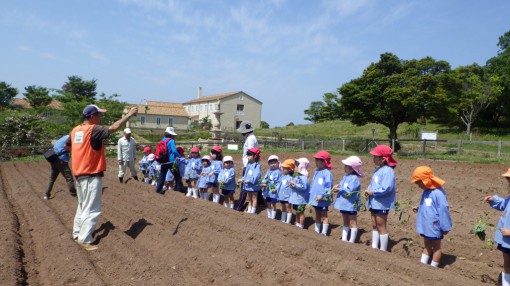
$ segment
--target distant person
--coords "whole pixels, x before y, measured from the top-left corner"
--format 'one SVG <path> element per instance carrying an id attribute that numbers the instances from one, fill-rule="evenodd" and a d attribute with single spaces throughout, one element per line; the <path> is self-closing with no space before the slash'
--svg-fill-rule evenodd
<path id="1" fill-rule="evenodd" d="M 225 156 L 223 159 L 223 168 L 220 173 L 218 177 L 218 184 L 224 197 L 224 206 L 228 208 L 229 206 L 232 210 L 234 207 L 234 195 L 236 187 L 235 170 L 232 156 Z"/>
<path id="2" fill-rule="evenodd" d="M 260 148 L 256 137 L 254 134 L 254 129 L 252 123 L 248 121 L 242 121 L 237 131 L 241 133 L 245 139 L 243 147 L 243 153 L 242 157 L 243 167 L 243 176 L 248 162 L 248 157 L 247 153 L 250 148 Z M 234 207 L 235 210 L 239 211 L 243 211 L 245 203 L 247 192 L 241 187 L 239 198 Z M 261 192 L 257 200 L 263 205 L 263 197 Z"/>
<path id="3" fill-rule="evenodd" d="M 212 159 L 211 166 L 211 171 L 209 175 L 210 177 L 210 184 L 213 195 L 213 202 L 219 204 L 221 198 L 220 189 L 218 183 L 218 177 L 220 173 L 223 168 L 223 164 L 222 160 L 223 160 L 222 148 L 219 146 L 214 146 L 211 150 L 210 155 Z"/>
<path id="4" fill-rule="evenodd" d="M 261 187 L 260 188 L 261 171 L 260 162 L 259 164 L 260 156 L 260 149 L 254 147 L 247 150 L 248 159 L 248 163 L 245 170 L 243 177 L 238 182 L 247 193 L 249 203 L 248 206 L 248 213 L 255 214 L 257 209 L 258 203 L 258 193 L 260 193 Z"/>
<path id="5" fill-rule="evenodd" d="M 341 240 L 351 242 L 349 243 L 354 243 L 357 237 L 358 230 L 357 223 L 357 215 L 360 210 L 361 204 L 361 183 L 359 178 L 365 176 L 361 170 L 362 162 L 360 158 L 356 156 L 351 156 L 341 161 L 343 162 L 345 174 L 339 184 L 333 187 L 334 191 L 338 191 L 334 205 L 334 208 L 340 211 L 343 219 L 343 226 Z M 348 239 L 349 231 L 350 233 L 350 238 Z"/>
<path id="6" fill-rule="evenodd" d="M 282 209 L 281 217 L 281 221 L 284 223 L 290 224 L 292 220 L 292 210 L 289 202 L 292 190 L 291 191 L 290 183 L 293 178 L 295 170 L 295 159 L 286 159 L 281 165 L 281 171 L 282 175 L 279 186 L 278 191 L 278 201 L 280 202 Z"/>
<path id="7" fill-rule="evenodd" d="M 496 195 L 491 196 L 485 196 L 484 201 L 489 203 L 491 207 L 497 210 L 502 212 L 500 217 L 496 229 L 495 227 L 494 242 L 498 243 L 497 249 L 502 252 L 503 258 L 503 262 L 502 283 L 503 286 L 510 286 L 510 205 L 510 196 L 503 198 Z M 507 180 L 510 189 L 510 167 L 507 172 L 501 175 Z"/>
<path id="8" fill-rule="evenodd" d="M 428 264 L 431 259 L 431 267 L 438 267 L 442 257 L 441 242 L 445 235 L 449 233 L 452 229 L 452 221 L 450 215 L 449 207 L 446 195 L 442 186 L 445 184 L 445 181 L 434 175 L 432 169 L 426 166 L 420 166 L 415 169 L 412 175 L 411 183 L 418 185 L 423 191 L 419 207 L 413 207 L 413 212 L 417 213 L 416 224 L 416 232 L 424 238 L 424 248 L 421 257 L 421 263 Z"/>
<path id="9" fill-rule="evenodd" d="M 56 180 L 60 172 L 67 182 L 67 186 L 69 191 L 72 196 L 76 197 L 76 190 L 71 170 L 69 166 L 69 160 L 70 158 L 69 153 L 70 147 L 66 145 L 69 135 L 65 135 L 58 140 L 56 142 L 53 146 L 53 150 L 58 157 L 58 158 L 50 163 L 51 167 L 51 171 L 50 176 L 46 190 L 44 196 L 44 200 L 49 200 L 51 196 L 51 191 Z"/>
<path id="10" fill-rule="evenodd" d="M 131 174 L 132 178 L 138 181 L 137 172 L 135 167 L 136 157 L 136 143 L 134 138 L 132 138 L 131 129 L 129 128 L 125 128 L 123 134 L 124 132 L 124 136 L 118 140 L 117 151 L 117 155 L 119 166 L 118 181 L 123 184 L 123 178 L 125 173 L 126 167 L 129 167 Z"/>
<path id="11" fill-rule="evenodd" d="M 390 210 L 395 208 L 396 196 L 396 177 L 393 169 L 397 166 L 397 161 L 392 158 L 393 151 L 389 146 L 383 145 L 379 145 L 369 152 L 373 155 L 373 161 L 377 168 L 373 173 L 370 184 L 365 192 L 367 198 L 366 205 L 367 209 L 371 211 L 372 233 L 372 248 L 377 249 L 380 242 L 380 251 L 387 251 L 389 236 L 387 228 L 387 219 Z"/>
<path id="12" fill-rule="evenodd" d="M 197 186 L 197 181 L 200 175 L 202 169 L 202 165 L 200 155 L 200 149 L 197 147 L 193 147 L 190 149 L 190 153 L 188 161 L 185 172 L 185 179 L 188 184 L 188 190 L 186 196 L 187 197 L 199 198 L 199 192 Z"/>
<path id="13" fill-rule="evenodd" d="M 328 236 L 329 225 L 328 210 L 332 202 L 332 190 L 334 182 L 332 173 L 331 172 L 332 167 L 331 156 L 327 151 L 323 150 L 316 153 L 313 157 L 315 158 L 316 168 L 311 185 L 309 203 L 315 210 L 315 232 L 316 232 L 323 236 Z"/>
<path id="14" fill-rule="evenodd" d="M 168 171 L 172 172 L 175 182 L 182 181 L 181 176 L 180 176 L 178 167 L 173 169 L 174 162 L 179 160 L 183 156 L 179 153 L 175 144 L 174 136 L 177 135 L 173 127 L 167 127 L 165 131 L 164 137 L 161 142 L 165 141 L 167 145 L 168 155 L 168 163 L 161 163 L 161 174 L 157 182 L 156 188 L 156 192 L 163 195 L 163 188 L 166 175 Z"/>
<path id="15" fill-rule="evenodd" d="M 101 213 L 102 203 L 102 194 L 103 188 L 102 179 L 106 170 L 106 161 L 103 140 L 109 137 L 110 134 L 118 130 L 132 117 L 138 113 L 137 107 L 131 108 L 127 115 L 114 123 L 110 126 L 100 126 L 101 116 L 106 110 L 102 109 L 95 105 L 87 105 L 82 112 L 83 118 L 83 123 L 73 128 L 67 144 L 71 146 L 72 166 L 72 170 L 77 182 L 77 189 L 78 205 L 74 221 L 72 238 L 86 250 L 96 250 L 98 246 L 93 244 L 94 240 L 92 236 Z"/>
<path id="16" fill-rule="evenodd" d="M 277 212 L 276 204 L 278 201 L 278 191 L 281 180 L 282 175 L 280 170 L 280 166 L 279 157 L 276 155 L 270 155 L 267 160 L 269 167 L 261 182 L 261 186 L 263 197 L 265 197 L 267 208 L 267 217 L 270 219 L 275 219 Z"/>
<path id="17" fill-rule="evenodd" d="M 142 158 L 139 162 L 139 168 L 142 173 L 144 178 L 143 181 L 145 183 L 150 183 L 150 179 L 148 175 L 148 171 L 147 169 L 149 165 L 149 159 L 148 161 L 149 156 L 152 152 L 152 148 L 150 146 L 146 146 L 143 151 L 143 155 L 144 154 Z"/>
<path id="18" fill-rule="evenodd" d="M 212 171 L 211 164 L 212 160 L 210 156 L 206 155 L 201 158 L 201 160 L 202 168 L 198 179 L 196 185 L 199 190 L 200 195 L 199 195 L 201 199 L 205 200 L 209 200 L 209 195 L 208 190 L 210 186 L 210 177 L 209 175 Z"/>

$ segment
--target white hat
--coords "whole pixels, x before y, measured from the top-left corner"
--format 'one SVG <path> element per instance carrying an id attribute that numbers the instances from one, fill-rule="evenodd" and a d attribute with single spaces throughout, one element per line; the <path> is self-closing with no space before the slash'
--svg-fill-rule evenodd
<path id="1" fill-rule="evenodd" d="M 351 167 L 360 177 L 364 177 L 365 176 L 363 172 L 360 169 L 361 165 L 362 167 L 362 162 L 360 158 L 356 156 L 351 156 L 343 160 L 342 161 L 343 164 Z"/>
<path id="2" fill-rule="evenodd" d="M 232 156 L 226 156 L 223 158 L 223 162 L 227 162 L 228 161 L 233 162 L 233 160 Z"/>
<path id="3" fill-rule="evenodd" d="M 175 132 L 173 127 L 167 127 L 165 131 L 165 133 L 168 133 L 172 135 L 177 135 Z"/>
<path id="4" fill-rule="evenodd" d="M 124 131 L 125 134 L 131 134 L 131 129 L 129 128 L 125 128 Z"/>
<path id="5" fill-rule="evenodd" d="M 243 133 L 248 133 L 253 131 L 254 129 L 251 123 L 252 122 L 246 121 L 242 121 L 240 124 L 239 128 L 236 130 L 239 132 L 245 134 Z"/>
<path id="6" fill-rule="evenodd" d="M 211 163 L 211 159 L 212 160 L 210 156 L 208 155 L 206 155 L 202 157 L 201 160 L 206 160 L 210 163 Z"/>
<path id="7" fill-rule="evenodd" d="M 267 160 L 267 162 L 272 161 L 270 160 L 275 160 L 279 162 L 279 157 L 276 155 L 270 155 Z"/>

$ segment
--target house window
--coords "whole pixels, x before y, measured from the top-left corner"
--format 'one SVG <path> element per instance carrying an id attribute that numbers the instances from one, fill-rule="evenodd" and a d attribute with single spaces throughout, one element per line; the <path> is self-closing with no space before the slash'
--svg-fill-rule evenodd
<path id="1" fill-rule="evenodd" d="M 145 120 L 146 120 L 145 116 L 141 116 L 140 119 L 141 125 L 144 125 L 145 124 Z"/>
<path id="2" fill-rule="evenodd" d="M 159 126 L 161 123 L 161 117 L 156 117 L 156 124 Z"/>
<path id="3" fill-rule="evenodd" d="M 237 107 L 237 111 L 244 111 L 244 105 L 238 104 Z"/>
<path id="4" fill-rule="evenodd" d="M 239 96 L 239 100 L 242 101 L 244 100 L 244 96 L 242 94 Z"/>
<path id="5" fill-rule="evenodd" d="M 168 126 L 173 126 L 173 117 L 169 117 L 168 120 Z"/>

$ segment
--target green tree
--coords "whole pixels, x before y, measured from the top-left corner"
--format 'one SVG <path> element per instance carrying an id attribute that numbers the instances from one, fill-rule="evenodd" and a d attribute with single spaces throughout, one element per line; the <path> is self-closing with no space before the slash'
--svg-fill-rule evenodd
<path id="1" fill-rule="evenodd" d="M 269 122 L 268 124 L 266 121 L 261 121 L 260 126 L 260 128 L 266 129 L 270 128 Z"/>
<path id="2" fill-rule="evenodd" d="M 6 108 L 10 106 L 13 99 L 18 93 L 17 89 L 12 87 L 8 84 L 7 83 L 2 81 L 1 83 L 0 81 L 0 109 L 2 109 Z"/>
<path id="3" fill-rule="evenodd" d="M 51 103 L 52 99 L 47 88 L 40 86 L 30 85 L 32 86 L 29 86 L 25 87 L 25 91 L 23 94 L 33 108 L 44 107 Z"/>
<path id="4" fill-rule="evenodd" d="M 313 122 L 311 123 L 316 123 L 321 122 L 323 118 L 322 113 L 323 107 L 326 105 L 321 101 L 312 101 L 310 105 L 310 108 L 304 111 L 304 113 L 308 116 L 303 119 Z"/>
<path id="5" fill-rule="evenodd" d="M 22 111 L 8 111 L 2 113 L 0 116 L 0 153 L 9 154 L 9 152 L 12 148 L 16 148 L 22 146 L 31 146 L 44 145 L 50 143 L 46 130 L 47 126 L 45 118 L 37 114 L 32 114 Z"/>
<path id="6" fill-rule="evenodd" d="M 388 127 L 390 132 L 389 139 L 397 139 L 397 127 L 403 123 L 415 123 L 419 118 L 430 116 L 429 104 L 442 100 L 444 92 L 441 88 L 441 80 L 450 70 L 449 63 L 442 61 L 437 61 L 429 57 L 418 60 L 405 61 L 390 53 L 385 53 L 380 56 L 380 61 L 372 64 L 364 70 L 362 76 L 341 86 L 338 91 L 341 96 L 340 102 L 344 111 L 344 117 L 356 125 L 360 126 L 370 123 L 377 123 Z"/>
<path id="7" fill-rule="evenodd" d="M 60 94 L 57 98 L 62 102 L 77 101 L 83 101 L 91 103 L 95 102 L 97 93 L 96 90 L 97 85 L 96 83 L 97 79 L 94 79 L 87 81 L 78 76 L 69 76 L 67 82 L 62 86 L 62 90 L 56 91 Z"/>

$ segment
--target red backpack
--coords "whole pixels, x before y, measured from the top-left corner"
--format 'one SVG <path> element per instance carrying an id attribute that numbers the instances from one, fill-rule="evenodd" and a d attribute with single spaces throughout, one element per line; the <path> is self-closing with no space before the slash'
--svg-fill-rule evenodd
<path id="1" fill-rule="evenodd" d="M 156 147 L 155 152 L 155 160 L 160 164 L 169 162 L 169 159 L 167 143 L 173 138 L 168 138 L 168 139 L 160 141 Z"/>

